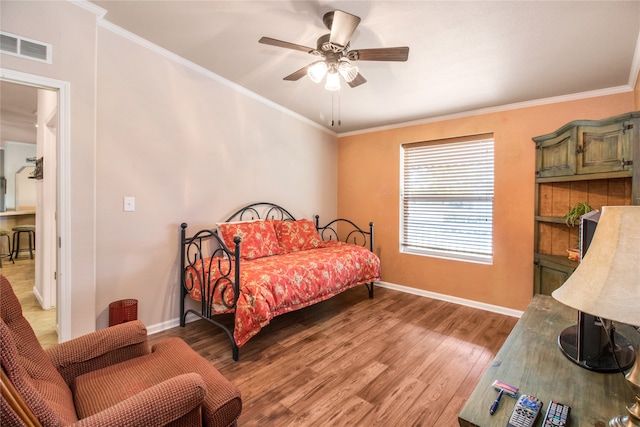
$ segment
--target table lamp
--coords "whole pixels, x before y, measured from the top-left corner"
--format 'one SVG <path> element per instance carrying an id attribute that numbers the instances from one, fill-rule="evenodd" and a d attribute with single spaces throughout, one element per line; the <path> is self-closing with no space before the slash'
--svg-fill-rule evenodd
<path id="1" fill-rule="evenodd" d="M 551 294 L 554 298 L 564 304 L 583 312 L 600 318 L 636 326 L 640 326 L 640 206 L 604 206 L 588 251 L 576 269 L 563 285 Z M 635 396 L 635 404 L 626 407 L 628 414 L 614 418 L 609 422 L 609 426 L 640 426 L 640 357 L 636 357 L 635 363 L 626 376 Z"/>

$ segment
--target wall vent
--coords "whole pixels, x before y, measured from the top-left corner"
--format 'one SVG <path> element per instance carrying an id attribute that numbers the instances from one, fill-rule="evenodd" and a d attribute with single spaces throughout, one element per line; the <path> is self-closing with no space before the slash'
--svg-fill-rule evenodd
<path id="1" fill-rule="evenodd" d="M 49 44 L 29 39 L 5 32 L 0 32 L 0 52 L 11 55 L 42 62 L 51 63 L 52 61 L 52 46 Z"/>

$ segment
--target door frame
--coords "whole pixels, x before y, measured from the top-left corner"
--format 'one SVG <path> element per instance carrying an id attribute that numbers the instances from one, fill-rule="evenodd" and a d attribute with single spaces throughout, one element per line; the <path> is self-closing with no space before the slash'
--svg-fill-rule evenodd
<path id="1" fill-rule="evenodd" d="M 56 90 L 58 94 L 58 134 L 57 157 L 57 219 L 58 241 L 56 246 L 57 254 L 57 310 L 59 342 L 63 342 L 71 339 L 71 305 L 72 285 L 70 279 L 71 266 L 70 235 L 70 83 L 68 82 L 22 72 L 0 68 L 0 80 L 26 85 Z"/>

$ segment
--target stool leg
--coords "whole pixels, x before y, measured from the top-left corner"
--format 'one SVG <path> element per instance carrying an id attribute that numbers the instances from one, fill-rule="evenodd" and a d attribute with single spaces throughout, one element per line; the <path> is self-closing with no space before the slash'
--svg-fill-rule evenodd
<path id="1" fill-rule="evenodd" d="M 7 241 L 9 256 L 9 258 L 14 265 L 15 263 L 12 250 L 11 239 L 7 233 Z"/>
<path id="2" fill-rule="evenodd" d="M 8 233 L 2 236 L 7 238 L 7 249 L 8 251 L 6 255 L 0 255 L 0 267 L 2 267 L 2 263 L 1 259 L 5 257 L 8 257 L 14 264 L 12 249 L 11 241 L 11 237 Z"/>
<path id="3" fill-rule="evenodd" d="M 16 259 L 17 259 L 18 255 L 19 245 L 19 234 L 18 232 L 14 232 L 13 235 L 13 258 Z"/>
<path id="4" fill-rule="evenodd" d="M 32 236 L 33 232 L 28 232 L 29 248 L 30 255 L 30 259 L 33 259 L 33 245 L 35 238 L 35 236 L 32 240 Z"/>

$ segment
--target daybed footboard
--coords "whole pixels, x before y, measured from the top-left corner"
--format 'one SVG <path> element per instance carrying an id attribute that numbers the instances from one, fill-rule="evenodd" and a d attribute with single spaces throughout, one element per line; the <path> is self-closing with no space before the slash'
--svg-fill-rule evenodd
<path id="1" fill-rule="evenodd" d="M 239 357 L 239 347 L 243 345 L 274 317 L 324 300 L 357 285 L 365 284 L 372 299 L 374 281 L 380 279 L 380 260 L 373 252 L 374 246 L 373 223 L 369 223 L 369 231 L 365 231 L 348 219 L 336 219 L 323 226 L 319 225 L 319 216 L 315 216 L 315 223 L 308 220 L 297 220 L 285 209 L 271 203 L 254 203 L 243 208 L 232 215 L 215 230 L 207 229 L 199 231 L 189 238 L 186 233 L 187 223 L 181 224 L 180 313 L 180 325 L 184 327 L 187 314 L 193 314 L 221 328 L 227 335 L 231 343 L 233 359 L 237 361 Z M 185 308 L 186 297 L 199 302 L 199 310 Z M 233 317 L 233 327 L 217 320 L 222 313 Z"/>
<path id="2" fill-rule="evenodd" d="M 374 223 L 369 221 L 369 232 L 362 229 L 350 220 L 340 218 L 334 220 L 323 226 L 319 225 L 319 215 L 315 215 L 315 224 L 322 240 L 326 241 L 335 240 L 353 244 L 368 248 L 374 254 Z M 374 293 L 374 282 L 364 283 L 369 292 L 369 297 L 373 299 Z"/>
<path id="3" fill-rule="evenodd" d="M 219 327 L 227 334 L 232 346 L 233 359 L 237 361 L 239 351 L 234 338 L 233 331 L 223 324 L 215 320 L 213 316 L 218 313 L 234 313 L 239 293 L 240 274 L 239 257 L 241 242 L 240 238 L 233 239 L 236 244 L 234 252 L 230 252 L 215 230 L 201 230 L 191 237 L 186 236 L 187 223 L 181 223 L 181 266 L 179 276 L 181 293 L 180 302 L 180 326 L 185 327 L 186 316 L 190 313 L 202 318 Z M 193 309 L 185 310 L 185 298 L 193 292 L 200 296 L 200 312 Z M 237 268 L 233 269 L 231 259 L 235 259 Z M 215 303 L 214 297 L 219 295 L 219 304 Z"/>

